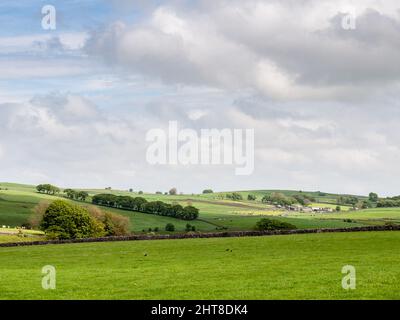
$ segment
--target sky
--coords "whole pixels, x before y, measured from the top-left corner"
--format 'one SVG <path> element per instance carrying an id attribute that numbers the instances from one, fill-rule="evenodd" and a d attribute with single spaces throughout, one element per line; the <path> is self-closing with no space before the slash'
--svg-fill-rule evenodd
<path id="1" fill-rule="evenodd" d="M 87 188 L 91 187 L 142 190 L 146 192 L 167 191 L 174 186 L 183 193 L 196 193 L 208 188 L 218 191 L 262 189 L 288 189 L 363 194 L 373 191 L 385 196 L 400 194 L 397 180 L 400 172 L 400 3 L 394 0 L 228 0 L 147 0 L 75 1 L 3 0 L 0 4 L 0 181 L 35 184 L 52 183 L 62 187 Z M 236 175 L 234 164 L 151 164 L 146 157 L 149 148 L 148 131 L 157 129 L 166 131 L 171 121 L 177 122 L 180 129 L 191 129 L 199 133 L 205 129 L 254 129 L 254 170 L 249 175 Z M 56 10 L 56 29 L 44 29 L 42 7 L 51 4 Z"/>

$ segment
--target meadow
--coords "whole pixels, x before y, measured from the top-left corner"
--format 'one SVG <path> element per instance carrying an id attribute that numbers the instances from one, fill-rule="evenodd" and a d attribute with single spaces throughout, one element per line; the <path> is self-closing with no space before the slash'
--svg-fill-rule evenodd
<path id="1" fill-rule="evenodd" d="M 140 195 L 150 201 L 160 200 L 169 203 L 178 203 L 184 206 L 190 204 L 200 209 L 200 216 L 198 220 L 188 222 L 195 227 L 197 231 L 208 232 L 219 230 L 252 230 L 258 220 L 265 216 L 290 223 L 299 228 L 315 228 L 350 227 L 366 225 L 383 224 L 389 222 L 400 223 L 400 208 L 383 209 L 373 209 L 352 211 L 346 206 L 341 206 L 341 213 L 314 213 L 286 212 L 261 202 L 262 196 L 269 192 L 280 192 L 287 195 L 298 194 L 299 191 L 275 190 L 256 190 L 254 191 L 239 191 L 244 200 L 238 201 L 227 200 L 222 198 L 226 193 L 218 193 L 193 195 L 170 195 L 145 193 Z M 63 195 L 55 196 L 38 193 L 34 186 L 9 183 L 0 183 L 0 226 L 8 226 L 15 227 L 20 226 L 28 221 L 34 207 L 42 200 L 51 201 L 59 198 Z M 131 232 L 138 233 L 153 231 L 157 228 L 162 233 L 167 222 L 174 224 L 177 232 L 185 232 L 187 221 L 172 218 L 110 208 L 105 209 L 129 217 L 131 224 Z M 336 208 L 335 202 L 339 195 L 316 192 L 310 192 L 302 191 L 302 193 L 313 197 L 319 202 L 312 203 L 311 206 Z M 77 202 L 81 205 L 90 206 L 91 197 L 96 194 L 103 193 L 111 193 L 119 195 L 139 196 L 138 192 L 133 192 L 114 190 L 88 189 L 89 197 L 85 203 Z M 257 196 L 256 201 L 246 201 L 248 193 Z M 360 196 L 360 200 L 366 197 Z"/>
<path id="2" fill-rule="evenodd" d="M 0 299 L 400 299 L 400 271 L 398 267 L 400 260 L 400 232 L 385 232 L 331 233 L 257 237 L 138 241 L 54 245 L 0 248 L 0 280 L 1 286 Z M 393 223 L 400 223 L 400 208 L 372 209 L 354 211 L 343 205 L 341 212 L 323 213 L 287 212 L 261 202 L 262 195 L 267 191 L 241 191 L 244 200 L 236 201 L 222 199 L 223 193 L 195 195 L 180 195 L 140 194 L 148 200 L 157 200 L 185 205 L 191 204 L 200 209 L 199 219 L 188 222 L 202 232 L 213 232 L 217 230 L 253 230 L 256 223 L 264 216 L 288 222 L 301 229 L 347 227 Z M 24 235 L 16 228 L 27 222 L 35 206 L 42 200 L 51 201 L 64 197 L 37 193 L 34 186 L 0 183 L 0 243 L 38 240 L 44 236 L 39 232 L 23 230 Z M 129 217 L 132 233 L 147 233 L 157 227 L 162 234 L 166 223 L 174 223 L 177 232 L 184 232 L 187 221 L 166 217 L 111 208 L 102 208 Z M 44 265 L 54 265 L 57 271 L 57 290 L 43 290 L 41 286 L 42 275 L 41 270 Z M 345 265 L 354 265 L 357 271 L 357 289 L 346 291 L 341 286 L 342 275 L 341 268 Z M 311 193 L 317 201 L 312 206 L 337 207 L 334 203 L 339 195 L 318 193 Z M 123 191 L 88 190 L 89 196 L 86 202 L 74 201 L 78 205 L 90 206 L 91 197 L 96 194 L 107 192 L 120 195 L 139 195 L 133 192 Z M 257 201 L 246 201 L 249 193 L 257 195 Z M 281 191 L 289 196 L 297 191 Z"/>
<path id="3" fill-rule="evenodd" d="M 333 233 L 243 238 L 225 238 L 120 242 L 54 245 L 26 247 L 0 248 L 1 279 L 0 299 L 347 299 L 400 299 L 400 250 L 400 232 L 384 232 Z M 46 264 L 56 267 L 57 290 L 43 290 L 41 286 L 42 275 L 41 270 Z M 346 264 L 356 267 L 356 290 L 344 290 L 341 285 L 343 275 L 341 271 Z"/>

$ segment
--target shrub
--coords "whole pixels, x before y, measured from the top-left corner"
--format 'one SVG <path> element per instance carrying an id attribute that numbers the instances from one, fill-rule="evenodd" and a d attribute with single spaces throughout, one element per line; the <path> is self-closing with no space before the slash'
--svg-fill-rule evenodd
<path id="1" fill-rule="evenodd" d="M 124 216 L 109 212 L 104 212 L 100 209 L 96 207 L 92 206 L 87 209 L 91 217 L 102 223 L 104 226 L 105 236 L 121 236 L 130 234 L 130 222 L 129 218 Z"/>
<path id="2" fill-rule="evenodd" d="M 175 227 L 172 223 L 168 223 L 165 228 L 166 231 L 171 232 L 175 231 Z"/>
<path id="3" fill-rule="evenodd" d="M 40 224 L 40 229 L 46 232 L 46 233 L 50 238 L 61 239 L 73 239 L 94 237 L 103 236 L 104 234 L 104 225 L 103 225 L 95 219 L 89 215 L 89 213 L 85 208 L 74 205 L 62 200 L 56 200 L 48 206 L 43 216 L 43 218 Z"/>
<path id="4" fill-rule="evenodd" d="M 297 229 L 297 227 L 289 223 L 271 219 L 263 218 L 265 219 L 262 219 L 256 223 L 256 229 L 261 231 L 268 230 L 290 230 Z"/>
<path id="5" fill-rule="evenodd" d="M 247 198 L 249 201 L 255 201 L 256 200 L 256 196 L 251 194 L 249 194 Z"/>

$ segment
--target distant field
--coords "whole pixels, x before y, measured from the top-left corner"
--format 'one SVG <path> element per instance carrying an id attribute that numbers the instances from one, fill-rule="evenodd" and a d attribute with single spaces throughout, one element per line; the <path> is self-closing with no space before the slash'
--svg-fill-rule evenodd
<path id="1" fill-rule="evenodd" d="M 4 248 L 0 248 L 1 280 L 0 299 L 347 299 L 400 299 L 400 249 L 400 232 L 360 232 L 354 233 L 315 234 L 243 238 L 225 238 L 122 242 Z M 43 290 L 41 286 L 41 267 L 51 264 L 57 270 L 57 290 Z M 341 286 L 342 275 L 341 270 L 344 265 L 352 265 L 356 268 L 357 282 L 356 290 L 343 290 Z"/>
<path id="2" fill-rule="evenodd" d="M 140 195 L 150 201 L 159 200 L 170 203 L 175 202 L 185 206 L 191 204 L 200 209 L 200 216 L 198 220 L 189 222 L 172 218 L 110 208 L 103 208 L 129 217 L 131 221 L 131 231 L 137 233 L 153 231 L 156 227 L 162 233 L 167 223 L 174 223 L 177 232 L 184 232 L 187 222 L 195 226 L 197 231 L 208 232 L 223 228 L 227 230 L 252 230 L 258 220 L 264 217 L 268 217 L 288 222 L 299 228 L 317 228 L 350 227 L 365 225 L 382 224 L 388 222 L 400 223 L 400 208 L 386 209 L 375 209 L 356 211 L 348 211 L 349 207 L 341 206 L 342 211 L 338 213 L 311 213 L 289 212 L 278 210 L 272 206 L 261 203 L 262 196 L 275 191 L 269 190 L 261 190 L 257 191 L 244 191 L 240 192 L 245 200 L 250 193 L 257 196 L 257 201 L 241 201 L 221 200 L 221 193 L 194 195 L 166 195 L 146 194 Z M 20 226 L 27 221 L 37 203 L 43 200 L 51 201 L 60 197 L 41 194 L 37 193 L 34 186 L 0 183 L 0 229 L 3 225 L 13 227 Z M 87 190 L 91 196 L 100 193 L 111 193 L 121 195 L 139 196 L 134 192 L 122 191 L 94 190 Z M 322 196 L 317 192 L 306 192 L 302 192 L 318 199 L 338 198 L 338 195 L 327 195 Z M 336 208 L 336 204 L 319 202 L 311 206 Z M 274 190 L 289 195 L 293 195 L 299 191 Z M 78 202 L 81 205 L 90 205 L 91 197 L 87 203 Z M 348 223 L 348 219 L 353 220 Z"/>

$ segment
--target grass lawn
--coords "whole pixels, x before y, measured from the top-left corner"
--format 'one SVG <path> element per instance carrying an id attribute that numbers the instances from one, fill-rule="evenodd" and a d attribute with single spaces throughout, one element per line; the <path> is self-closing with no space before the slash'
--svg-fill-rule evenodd
<path id="1" fill-rule="evenodd" d="M 246 238 L 224 238 L 98 243 L 28 247 L 0 248 L 0 263 L 1 299 L 400 299 L 400 249 L 400 232 L 362 232 L 352 233 L 313 234 Z M 41 286 L 41 268 L 46 265 L 53 265 L 57 271 L 57 290 L 43 290 Z M 357 289 L 348 291 L 341 288 L 342 277 L 341 270 L 344 265 L 354 265 L 357 273 Z"/>

